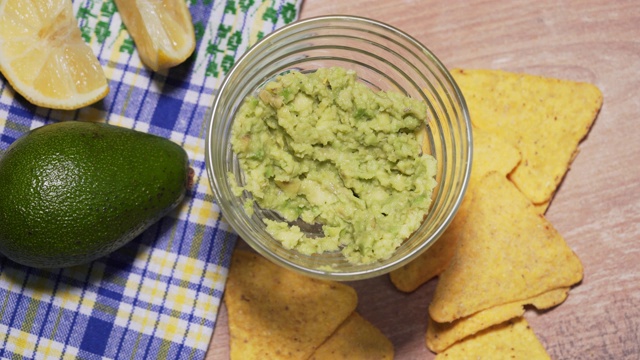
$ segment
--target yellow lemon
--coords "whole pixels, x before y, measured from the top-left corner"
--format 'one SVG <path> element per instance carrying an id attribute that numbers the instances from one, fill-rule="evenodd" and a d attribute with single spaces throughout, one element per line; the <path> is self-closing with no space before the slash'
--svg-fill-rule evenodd
<path id="1" fill-rule="evenodd" d="M 193 52 L 195 48 L 195 36 L 193 24 L 189 10 L 184 0 L 114 0 L 123 22 L 134 41 L 139 55 L 143 63 L 151 69 L 155 71 L 172 67 L 184 62 Z"/>
<path id="2" fill-rule="evenodd" d="M 92 50 L 84 41 L 73 13 L 72 2 L 68 0 L 0 0 L 0 71 L 15 90 L 33 104 L 45 107 L 59 109 L 76 109 L 100 101 L 109 91 L 107 80 L 100 64 Z"/>

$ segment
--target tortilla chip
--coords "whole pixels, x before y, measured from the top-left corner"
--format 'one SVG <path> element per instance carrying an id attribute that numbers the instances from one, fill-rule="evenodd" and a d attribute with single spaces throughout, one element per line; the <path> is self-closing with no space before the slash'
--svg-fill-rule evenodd
<path id="1" fill-rule="evenodd" d="M 349 360 L 389 360 L 394 358 L 394 347 L 390 340 L 377 328 L 356 312 L 354 312 L 336 331 L 328 340 L 315 351 L 310 360 L 338 360 L 342 359 Z"/>
<path id="2" fill-rule="evenodd" d="M 228 312 L 231 359 L 307 359 L 338 327 L 355 310 L 357 303 L 357 296 L 354 289 L 344 284 L 310 278 L 275 265 L 257 254 L 236 250 L 233 256 L 226 287 L 224 299 Z"/>
<path id="3" fill-rule="evenodd" d="M 519 150 L 514 145 L 498 136 L 480 128 L 473 127 L 473 162 L 470 181 L 476 183 L 482 179 L 487 174 L 491 172 L 497 172 L 505 176 L 512 172 L 521 161 L 521 155 Z"/>
<path id="4" fill-rule="evenodd" d="M 538 214 L 532 204 L 513 184 L 500 174 L 493 172 L 481 179 L 482 186 L 474 187 L 464 224 L 460 230 L 456 252 L 448 267 L 440 276 L 429 311 L 432 318 L 441 323 L 453 321 L 492 307 L 533 297 L 548 291 L 562 287 L 569 287 L 579 282 L 582 278 L 583 269 L 580 261 L 557 231 L 543 216 Z"/>
<path id="5" fill-rule="evenodd" d="M 451 73 L 460 87 L 468 106 L 472 122 L 477 127 L 491 132 L 514 144 L 522 153 L 522 162 L 509 177 L 523 193 L 536 204 L 548 202 L 571 164 L 580 142 L 588 132 L 598 113 L 603 101 L 603 96 L 599 89 L 591 84 L 495 70 L 468 70 L 454 69 Z"/>
<path id="6" fill-rule="evenodd" d="M 438 323 L 430 319 L 427 331 L 426 340 L 427 347 L 432 351 L 438 353 L 443 351 L 452 345 L 468 337 L 492 326 L 500 324 L 523 315 L 525 311 L 525 306 L 530 304 L 541 310 L 550 308 L 563 302 L 566 298 L 570 289 L 566 287 L 549 291 L 536 297 L 493 307 L 449 323 Z"/>
<path id="7" fill-rule="evenodd" d="M 496 171 L 506 176 L 516 167 L 520 160 L 520 153 L 515 147 L 496 136 L 481 129 L 473 129 L 473 165 L 467 192 L 454 219 L 442 236 L 429 248 L 414 260 L 390 273 L 390 279 L 397 289 L 404 292 L 412 292 L 420 286 L 441 273 L 448 265 L 455 252 L 456 240 L 459 235 L 460 224 L 463 223 L 472 190 L 488 172 Z"/>
<path id="8" fill-rule="evenodd" d="M 442 234 L 440 238 L 424 252 L 410 262 L 397 269 L 390 272 L 389 277 L 394 286 L 399 290 L 405 292 L 412 292 L 431 279 L 437 276 L 445 270 L 454 254 L 458 235 L 457 229 L 460 227 L 456 225 L 465 217 L 466 200 L 463 200 L 458 212 L 446 231 Z"/>
<path id="9" fill-rule="evenodd" d="M 539 310 L 545 310 L 551 308 L 560 304 L 565 301 L 568 296 L 569 290 L 570 292 L 570 287 L 562 287 L 557 289 L 551 290 L 547 292 L 537 296 L 531 299 L 528 303 L 534 307 Z"/>
<path id="10" fill-rule="evenodd" d="M 537 213 L 543 215 L 545 214 L 550 204 L 550 200 L 547 201 L 539 204 L 534 204 L 534 208 L 535 208 Z"/>
<path id="11" fill-rule="evenodd" d="M 518 359 L 534 360 L 543 359 L 551 359 L 525 319 L 521 317 L 511 321 L 489 328 L 460 342 L 455 344 L 435 357 L 436 360 L 451 359 L 485 359 L 498 360 L 503 359 L 507 360 Z"/>

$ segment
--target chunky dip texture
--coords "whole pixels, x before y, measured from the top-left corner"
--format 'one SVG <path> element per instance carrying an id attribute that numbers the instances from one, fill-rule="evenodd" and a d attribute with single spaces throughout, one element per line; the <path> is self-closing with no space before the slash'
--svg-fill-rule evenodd
<path id="1" fill-rule="evenodd" d="M 256 97 L 248 97 L 239 110 L 232 128 L 232 145 L 244 174 L 245 184 L 235 186 L 236 196 L 247 190 L 252 196 L 244 208 L 251 213 L 255 201 L 261 208 L 276 211 L 285 221 L 264 219 L 268 232 L 286 247 L 307 255 L 339 250 L 351 263 L 369 263 L 390 257 L 406 238 L 419 227 L 430 207 L 432 191 L 435 186 L 436 159 L 422 152 L 423 130 L 428 117 L 425 103 L 394 92 L 375 92 L 358 80 L 355 72 L 337 67 L 319 69 L 311 73 L 290 72 L 265 85 Z M 322 236 L 308 236 L 294 222 L 322 225 Z"/>

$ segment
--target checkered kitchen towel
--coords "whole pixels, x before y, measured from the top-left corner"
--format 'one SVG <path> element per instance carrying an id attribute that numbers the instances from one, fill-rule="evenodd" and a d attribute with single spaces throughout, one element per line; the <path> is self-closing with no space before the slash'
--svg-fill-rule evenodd
<path id="1" fill-rule="evenodd" d="M 15 93 L 0 75 L 0 156 L 13 141 L 31 129 L 60 120 L 88 120 L 105 119 L 109 123 L 166 137 L 182 145 L 187 151 L 196 174 L 196 183 L 181 207 L 161 220 L 128 245 L 108 256 L 84 266 L 51 271 L 34 269 L 18 265 L 0 255 L 0 358 L 21 359 L 71 358 L 92 359 L 118 358 L 135 359 L 203 359 L 209 345 L 224 287 L 232 249 L 237 237 L 221 218 L 209 187 L 204 162 L 204 139 L 207 111 L 213 100 L 218 86 L 237 58 L 256 40 L 278 27 L 297 19 L 302 0 L 188 0 L 196 30 L 197 46 L 194 56 L 178 67 L 165 72 L 153 73 L 140 64 L 134 44 L 122 24 L 113 0 L 74 0 L 73 5 L 84 39 L 92 45 L 110 82 L 110 93 L 101 103 L 76 111 L 54 111 L 33 106 Z"/>

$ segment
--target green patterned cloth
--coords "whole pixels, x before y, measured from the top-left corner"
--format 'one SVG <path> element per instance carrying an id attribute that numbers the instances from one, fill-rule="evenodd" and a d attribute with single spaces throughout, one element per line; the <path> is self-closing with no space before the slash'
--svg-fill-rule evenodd
<path id="1" fill-rule="evenodd" d="M 195 54 L 183 64 L 168 71 L 153 73 L 141 64 L 133 42 L 122 23 L 113 0 L 81 0 L 72 3 L 84 40 L 90 44 L 97 55 L 109 80 L 110 92 L 102 102 L 76 111 L 57 111 L 35 107 L 15 93 L 4 77 L 0 76 L 0 155 L 18 138 L 32 129 L 61 120 L 101 121 L 166 137 L 184 147 L 195 171 L 195 184 L 182 205 L 127 245 L 108 256 L 83 266 L 54 270 L 33 269 L 19 265 L 0 255 L 0 358 L 21 359 L 203 359 L 211 339 L 227 275 L 230 258 L 237 236 L 223 220 L 210 190 L 204 163 L 204 139 L 208 110 L 225 75 L 248 46 L 275 29 L 297 19 L 302 0 L 188 0 L 196 31 L 197 45 Z"/>

